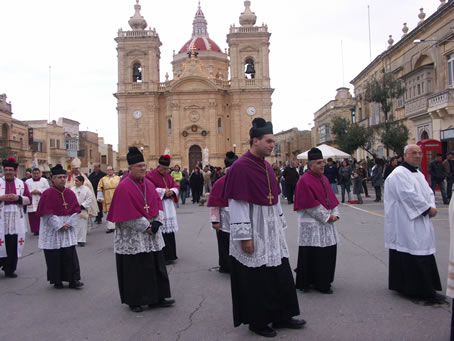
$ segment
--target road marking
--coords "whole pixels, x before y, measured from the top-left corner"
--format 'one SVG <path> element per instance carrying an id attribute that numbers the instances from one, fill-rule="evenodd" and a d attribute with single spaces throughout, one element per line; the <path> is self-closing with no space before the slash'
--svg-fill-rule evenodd
<path id="1" fill-rule="evenodd" d="M 344 205 L 351 208 L 367 213 L 377 216 L 384 218 L 384 215 L 363 209 L 362 209 L 358 207 L 356 207 L 352 205 L 346 204 L 344 202 L 343 206 Z"/>

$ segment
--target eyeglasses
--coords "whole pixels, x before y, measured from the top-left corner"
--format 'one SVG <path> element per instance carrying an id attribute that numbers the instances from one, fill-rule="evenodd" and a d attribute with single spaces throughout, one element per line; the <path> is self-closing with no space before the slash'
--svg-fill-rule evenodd
<path id="1" fill-rule="evenodd" d="M 408 154 L 411 154 L 409 155 L 416 156 L 423 156 L 423 153 L 421 152 L 412 152 Z"/>

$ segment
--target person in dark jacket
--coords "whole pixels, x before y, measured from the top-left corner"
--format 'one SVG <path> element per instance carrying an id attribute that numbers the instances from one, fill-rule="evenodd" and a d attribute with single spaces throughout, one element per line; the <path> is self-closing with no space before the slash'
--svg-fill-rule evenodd
<path id="1" fill-rule="evenodd" d="M 88 177 L 88 178 L 91 183 L 96 195 L 96 193 L 98 186 L 99 181 L 105 176 L 107 175 L 106 173 L 102 172 L 100 168 L 101 168 L 100 163 L 95 163 L 93 166 L 93 171 Z M 100 224 L 102 223 L 103 213 L 103 205 L 102 203 L 98 201 L 97 203 L 98 205 L 99 211 L 95 221 L 96 224 Z"/>
<path id="2" fill-rule="evenodd" d="M 201 191 L 203 188 L 204 181 L 203 176 L 200 172 L 200 171 L 199 167 L 195 167 L 191 175 L 189 180 L 191 188 L 192 194 L 192 203 L 199 203 L 200 201 L 200 195 Z"/>
<path id="3" fill-rule="evenodd" d="M 180 181 L 180 196 L 182 204 L 184 205 L 187 197 L 187 194 L 189 190 L 189 180 L 187 174 L 188 173 L 182 173 L 182 178 Z"/>
<path id="4" fill-rule="evenodd" d="M 324 170 L 324 174 L 328 179 L 331 186 L 335 194 L 338 194 L 338 188 L 337 184 L 338 174 L 338 169 L 337 165 L 333 162 L 332 158 L 328 158 L 327 161 L 328 163 L 325 165 Z"/>
<path id="5" fill-rule="evenodd" d="M 295 167 L 295 163 L 292 161 L 290 161 L 289 165 L 284 169 L 283 176 L 285 180 L 286 190 L 287 188 L 287 194 L 288 204 L 293 204 L 294 200 L 294 194 L 295 188 L 299 178 L 299 174 L 297 169 Z"/>
<path id="6" fill-rule="evenodd" d="M 383 184 L 383 160 L 379 158 L 375 158 L 373 159 L 374 165 L 371 170 L 371 183 L 375 190 L 376 197 L 374 201 L 377 202 L 381 201 L 381 187 Z"/>
<path id="7" fill-rule="evenodd" d="M 398 164 L 398 158 L 399 157 L 396 156 L 392 157 L 390 162 L 386 167 L 384 172 L 383 179 L 386 180 L 386 179 L 397 166 Z"/>
<path id="8" fill-rule="evenodd" d="M 354 166 L 352 172 L 352 174 L 353 194 L 357 195 L 358 204 L 363 204 L 362 196 L 361 195 L 363 191 L 362 185 L 363 175 L 362 169 L 359 162 L 354 162 Z"/>
<path id="9" fill-rule="evenodd" d="M 442 163 L 442 154 L 437 154 L 436 159 L 430 162 L 428 171 L 431 177 L 431 187 L 435 194 L 435 191 L 438 184 L 439 187 L 442 195 L 443 203 L 445 204 L 449 204 L 446 193 L 445 181 L 445 176 Z"/>
<path id="10" fill-rule="evenodd" d="M 339 178 L 339 184 L 341 185 L 342 203 L 346 202 L 345 201 L 345 192 L 347 192 L 348 197 L 348 201 L 351 201 L 351 191 L 350 193 L 351 180 L 352 170 L 349 164 L 348 160 L 344 160 L 341 167 L 339 167 L 339 172 L 338 170 L 339 175 L 338 180 Z"/>

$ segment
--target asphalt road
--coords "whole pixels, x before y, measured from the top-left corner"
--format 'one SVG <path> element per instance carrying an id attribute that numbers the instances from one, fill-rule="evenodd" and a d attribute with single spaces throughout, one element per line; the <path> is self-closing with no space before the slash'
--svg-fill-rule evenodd
<path id="1" fill-rule="evenodd" d="M 43 252 L 37 248 L 37 237 L 29 236 L 25 248 L 25 256 L 18 261 L 18 279 L 5 278 L 0 273 L 0 340 L 227 340 L 262 339 L 250 332 L 246 326 L 233 327 L 229 276 L 216 272 L 217 258 L 216 237 L 209 224 L 207 208 L 189 203 L 177 209 L 180 229 L 176 236 L 178 263 L 168 266 L 172 295 L 176 302 L 175 307 L 146 310 L 138 315 L 120 303 L 112 241 L 113 234 L 105 234 L 105 226 L 101 225 L 89 232 L 86 247 L 77 249 L 81 266 L 82 280 L 85 284 L 82 290 L 55 290 L 46 280 L 46 269 Z M 388 251 L 384 248 L 383 233 L 383 204 L 374 202 L 368 197 L 363 205 L 340 205 L 341 218 L 337 225 L 340 238 L 333 295 L 297 292 L 302 316 L 308 322 L 303 330 L 280 330 L 277 339 L 288 340 L 449 340 L 451 306 L 433 307 L 416 304 L 387 289 Z M 446 286 L 449 248 L 449 233 L 447 205 L 439 205 L 439 215 L 433 219 L 437 241 L 437 261 L 444 291 Z M 296 213 L 285 202 L 283 206 L 289 227 L 286 232 L 291 254 L 291 266 L 296 267 L 297 245 Z"/>

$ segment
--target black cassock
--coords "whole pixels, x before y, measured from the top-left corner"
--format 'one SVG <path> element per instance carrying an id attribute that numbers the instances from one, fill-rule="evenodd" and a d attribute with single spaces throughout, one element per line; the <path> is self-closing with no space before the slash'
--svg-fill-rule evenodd
<path id="1" fill-rule="evenodd" d="M 47 277 L 48 281 L 52 284 L 59 284 L 62 282 L 75 282 L 81 279 L 79 262 L 77 253 L 75 246 L 56 249 L 44 249 L 44 253 L 47 267 Z"/>
<path id="2" fill-rule="evenodd" d="M 300 314 L 293 276 L 289 263 L 288 258 L 282 258 L 282 265 L 270 267 L 264 266 L 254 268 L 245 266 L 233 257 L 231 257 L 231 283 L 234 325 L 236 327 L 243 323 L 261 327 L 272 322 L 282 322 Z"/>
<path id="3" fill-rule="evenodd" d="M 162 235 L 165 243 L 165 246 L 162 251 L 164 252 L 164 257 L 166 261 L 173 261 L 177 259 L 178 259 L 176 252 L 176 245 L 175 234 L 174 232 L 168 233 L 164 233 L 163 231 Z"/>
<path id="4" fill-rule="evenodd" d="M 132 306 L 149 305 L 157 304 L 165 298 L 171 297 L 169 280 L 165 264 L 163 251 L 146 252 L 130 255 L 116 254 L 116 258 L 117 272 L 121 302 Z"/>

